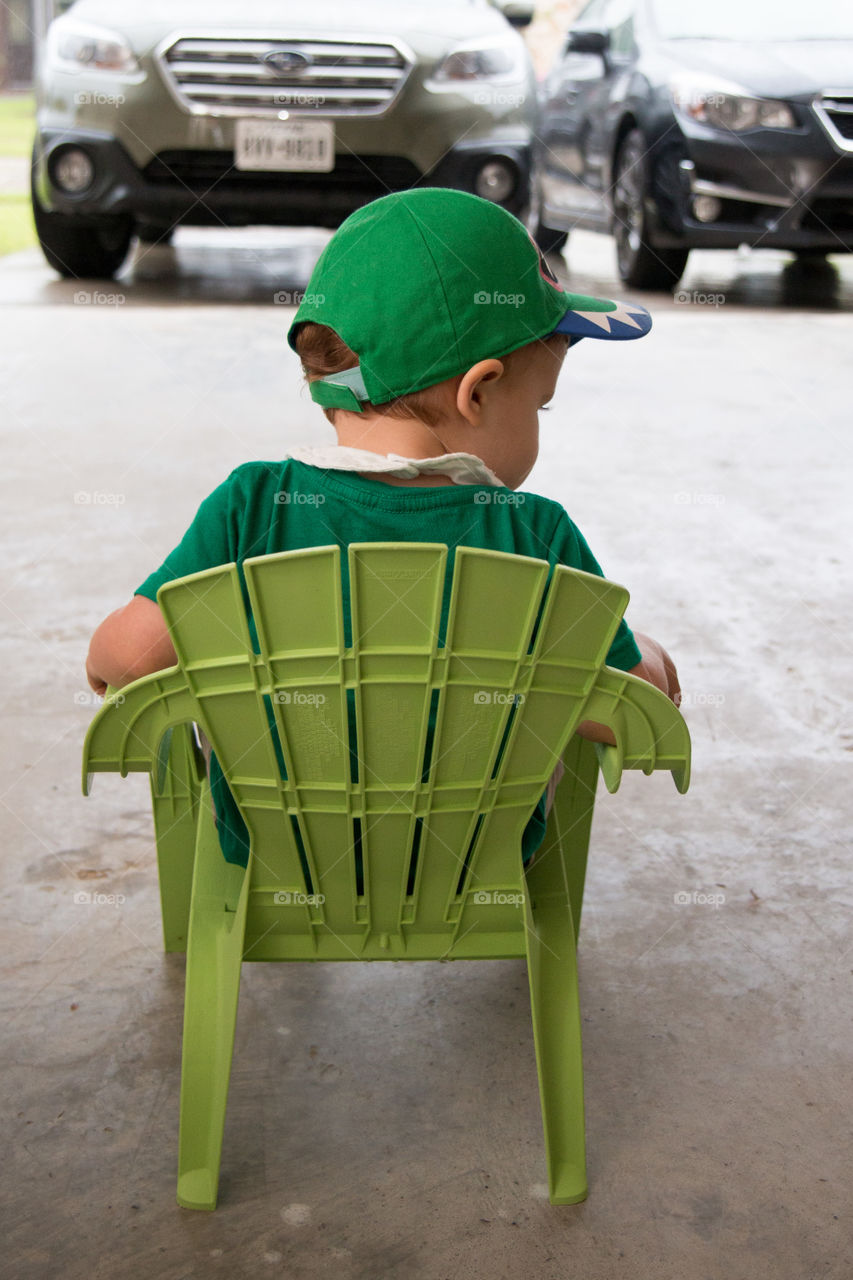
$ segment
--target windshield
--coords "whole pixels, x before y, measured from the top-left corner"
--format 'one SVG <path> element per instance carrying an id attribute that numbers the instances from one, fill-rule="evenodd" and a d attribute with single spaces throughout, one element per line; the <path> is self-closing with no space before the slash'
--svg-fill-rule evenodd
<path id="1" fill-rule="evenodd" d="M 853 5 L 850 0 L 774 0 L 698 0 L 653 0 L 652 6 L 660 35 L 666 39 L 696 38 L 763 42 L 832 39 L 853 39 Z"/>

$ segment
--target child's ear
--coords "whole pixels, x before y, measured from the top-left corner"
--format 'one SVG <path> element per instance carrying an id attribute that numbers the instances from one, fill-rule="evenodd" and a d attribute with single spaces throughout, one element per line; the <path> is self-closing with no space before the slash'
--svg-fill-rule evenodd
<path id="1" fill-rule="evenodd" d="M 481 417 L 484 397 L 488 384 L 496 383 L 504 374 L 504 366 L 500 360 L 494 359 L 479 361 L 462 376 L 457 392 L 456 407 L 461 416 L 472 425 L 478 425 Z"/>

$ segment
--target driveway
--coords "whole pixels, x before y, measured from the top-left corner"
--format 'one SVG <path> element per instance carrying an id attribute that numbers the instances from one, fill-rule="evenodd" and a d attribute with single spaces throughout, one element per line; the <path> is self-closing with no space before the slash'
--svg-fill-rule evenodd
<path id="1" fill-rule="evenodd" d="M 853 348 L 853 269 L 840 259 L 814 276 L 784 269 L 781 255 L 696 254 L 676 299 L 644 298 L 656 317 L 652 335 L 640 344 L 585 343 L 568 357 L 529 487 L 561 500 L 584 531 L 608 574 L 631 587 L 630 621 L 660 638 L 677 657 L 695 753 L 693 788 L 680 798 L 666 777 L 632 776 L 597 806 L 581 947 L 590 1199 L 574 1209 L 549 1207 L 524 965 L 511 961 L 472 965 L 245 967 L 223 1160 L 220 1209 L 194 1215 L 174 1207 L 183 959 L 163 956 L 146 780 L 101 777 L 90 800 L 80 798 L 80 744 L 95 706 L 82 673 L 89 634 L 175 545 L 203 496 L 239 463 L 333 436 L 305 392 L 284 335 L 323 233 L 181 233 L 174 249 L 145 255 L 113 284 L 60 283 L 32 252 L 0 262 L 0 427 L 3 443 L 0 509 L 5 545 L 2 860 L 5 905 L 5 1264 L 14 1278 L 271 1276 L 502 1280 L 615 1280 L 846 1280 L 850 1273 L 849 1061 L 850 880 L 853 791 L 851 525 L 850 353 Z M 568 251 L 571 287 L 616 296 L 610 242 L 578 233 Z"/>

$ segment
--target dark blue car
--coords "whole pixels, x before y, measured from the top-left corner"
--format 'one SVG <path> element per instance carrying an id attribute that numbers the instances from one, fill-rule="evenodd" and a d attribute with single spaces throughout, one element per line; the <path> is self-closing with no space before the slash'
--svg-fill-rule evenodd
<path id="1" fill-rule="evenodd" d="M 533 234 L 545 250 L 561 251 L 571 228 L 580 227 L 614 234 L 621 281 L 636 288 L 672 289 L 684 271 L 690 248 L 769 247 L 811 256 L 853 251 L 853 0 L 590 0 L 569 32 L 563 52 L 544 85 L 531 218 Z"/>

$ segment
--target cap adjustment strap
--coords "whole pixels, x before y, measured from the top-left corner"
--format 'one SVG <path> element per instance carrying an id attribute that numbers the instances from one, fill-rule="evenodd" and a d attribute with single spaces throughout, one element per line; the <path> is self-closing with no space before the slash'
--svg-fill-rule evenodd
<path id="1" fill-rule="evenodd" d="M 362 402 L 370 399 L 364 383 L 360 367 L 357 366 L 311 381 L 309 385 L 309 393 L 315 402 L 326 408 L 337 408 L 360 413 L 364 411 Z"/>

